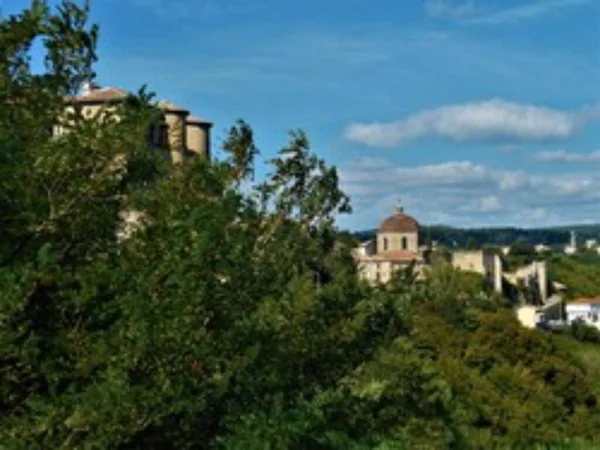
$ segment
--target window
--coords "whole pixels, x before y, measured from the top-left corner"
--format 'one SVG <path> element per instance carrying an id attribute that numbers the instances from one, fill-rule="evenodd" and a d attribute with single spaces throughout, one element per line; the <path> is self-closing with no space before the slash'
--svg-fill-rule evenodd
<path id="1" fill-rule="evenodd" d="M 403 237 L 402 238 L 402 249 L 405 250 L 408 248 L 408 240 L 406 236 L 405 236 Z"/>
<path id="2" fill-rule="evenodd" d="M 155 147 L 166 148 L 168 145 L 168 125 L 163 122 L 158 124 L 153 125 L 150 130 L 150 139 L 151 145 Z"/>
<path id="3" fill-rule="evenodd" d="M 383 240 L 383 250 L 386 251 L 388 250 L 388 239 L 384 237 Z"/>

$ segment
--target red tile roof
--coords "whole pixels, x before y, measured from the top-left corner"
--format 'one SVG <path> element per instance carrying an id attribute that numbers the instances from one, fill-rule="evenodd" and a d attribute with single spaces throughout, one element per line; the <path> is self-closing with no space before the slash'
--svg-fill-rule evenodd
<path id="1" fill-rule="evenodd" d="M 415 260 L 421 260 L 419 253 L 411 251 L 403 250 L 396 250 L 394 251 L 388 251 L 375 254 L 371 255 L 359 255 L 356 257 L 360 260 L 365 261 L 381 262 L 385 261 L 396 262 L 411 262 Z"/>
<path id="2" fill-rule="evenodd" d="M 115 102 L 124 100 L 129 94 L 128 92 L 118 88 L 112 87 L 93 89 L 92 91 L 84 95 L 71 96 L 66 98 L 67 103 L 96 104 Z"/>
<path id="3" fill-rule="evenodd" d="M 599 304 L 600 306 L 600 296 L 598 297 L 582 297 L 575 299 L 568 303 L 579 304 Z"/>
<path id="4" fill-rule="evenodd" d="M 409 233 L 418 232 L 419 227 L 417 222 L 414 218 L 410 216 L 405 214 L 402 209 L 398 209 L 395 214 L 385 219 L 380 226 L 378 232 L 389 233 Z"/>
<path id="5" fill-rule="evenodd" d="M 180 113 L 185 114 L 189 114 L 189 110 L 186 109 L 174 104 L 174 103 L 167 101 L 160 101 L 156 104 L 161 110 L 169 112 Z"/>

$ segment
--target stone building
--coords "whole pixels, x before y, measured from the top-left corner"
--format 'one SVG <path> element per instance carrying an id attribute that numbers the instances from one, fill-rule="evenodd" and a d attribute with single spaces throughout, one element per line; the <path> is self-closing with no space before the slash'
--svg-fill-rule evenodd
<path id="1" fill-rule="evenodd" d="M 468 271 L 478 273 L 484 276 L 492 285 L 496 292 L 502 292 L 502 282 L 503 272 L 502 261 L 499 255 L 492 252 L 486 252 L 482 250 L 474 251 L 453 251 L 451 254 L 451 261 L 453 266 L 458 269 L 464 271 Z"/>
<path id="2" fill-rule="evenodd" d="M 210 140 L 210 135 L 212 123 L 190 115 L 190 111 L 167 101 L 159 101 L 155 105 L 161 112 L 160 123 L 153 127 L 148 133 L 151 146 L 166 150 L 165 157 L 174 164 L 180 164 L 191 157 L 202 156 L 211 159 Z M 84 117 L 90 119 L 106 113 L 114 113 L 115 107 L 126 99 L 130 93 L 121 89 L 113 87 L 101 87 L 93 83 L 85 83 L 79 95 L 65 98 L 65 117 L 60 118 L 52 131 L 55 136 L 66 132 L 68 128 L 68 114 L 74 112 L 76 107 L 80 107 Z M 117 238 L 121 241 L 130 237 L 134 231 L 141 227 L 144 219 L 144 212 L 130 210 L 120 212 L 121 225 L 117 232 Z M 122 167 L 121 159 L 117 158 L 116 167 Z"/>
<path id="3" fill-rule="evenodd" d="M 404 213 L 403 208 L 398 207 L 393 215 L 384 220 L 378 230 L 375 239 L 362 243 L 355 251 L 355 257 L 362 277 L 371 282 L 388 282 L 395 271 L 413 264 L 418 272 L 422 273 L 424 262 L 423 254 L 419 249 L 419 227 L 417 221 L 412 217 Z"/>
<path id="4" fill-rule="evenodd" d="M 385 283 L 389 281 L 395 271 L 413 264 L 419 276 L 424 276 L 430 264 L 428 260 L 428 246 L 419 247 L 419 224 L 414 218 L 406 214 L 403 208 L 398 207 L 393 215 L 384 220 L 377 231 L 375 239 L 362 243 L 355 250 L 354 255 L 362 278 L 372 283 Z M 459 269 L 479 273 L 490 281 L 497 292 L 502 292 L 502 265 L 500 257 L 496 254 L 480 251 L 451 252 L 450 264 Z"/>
<path id="5" fill-rule="evenodd" d="M 211 155 L 210 148 L 210 135 L 212 126 L 211 122 L 192 116 L 188 110 L 167 101 L 160 101 L 155 104 L 162 111 L 161 123 L 149 132 L 152 144 L 159 147 L 168 149 L 168 158 L 174 163 L 180 163 L 195 155 L 202 155 L 210 159 Z M 75 105 L 80 106 L 84 117 L 94 117 L 112 108 L 126 99 L 129 93 L 116 87 L 101 87 L 93 83 L 85 83 L 79 95 L 66 98 L 66 113 L 73 112 Z M 53 131 L 54 136 L 62 133 L 66 130 L 62 125 L 56 125 Z"/>

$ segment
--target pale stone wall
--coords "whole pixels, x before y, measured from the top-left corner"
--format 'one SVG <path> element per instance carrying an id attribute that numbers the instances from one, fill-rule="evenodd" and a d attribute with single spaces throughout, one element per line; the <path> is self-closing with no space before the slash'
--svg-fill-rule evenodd
<path id="1" fill-rule="evenodd" d="M 120 118 L 114 114 L 116 109 L 114 106 L 108 105 L 92 104 L 94 105 L 83 105 L 81 109 L 83 117 L 87 119 L 91 119 L 96 117 L 100 114 L 109 114 L 114 116 L 117 121 Z M 67 106 L 65 109 L 65 113 L 64 117 L 60 118 L 61 122 L 53 127 L 53 135 L 58 136 L 62 135 L 68 131 L 69 124 L 68 115 L 73 114 L 76 109 L 72 106 Z"/>
<path id="2" fill-rule="evenodd" d="M 576 320 L 581 320 L 589 325 L 600 329 L 600 304 L 576 303 L 575 304 L 571 303 L 566 305 L 566 314 L 568 323 L 572 323 Z"/>
<path id="3" fill-rule="evenodd" d="M 493 253 L 487 253 L 481 250 L 476 251 L 460 251 L 452 252 L 452 265 L 459 270 L 473 272 L 480 274 L 487 278 L 492 284 L 495 291 L 502 292 L 502 277 L 503 273 L 502 264 L 500 257 Z"/>
<path id="4" fill-rule="evenodd" d="M 186 125 L 186 117 L 189 113 L 168 111 L 164 113 L 167 129 L 167 134 L 169 150 L 169 159 L 175 163 L 180 163 L 184 161 L 187 147 L 194 153 L 203 154 L 210 158 L 210 134 L 209 125 L 194 124 Z M 81 106 L 83 117 L 90 119 L 94 118 L 101 114 L 111 114 L 117 121 L 119 119 L 118 115 L 114 115 L 116 110 L 116 106 L 108 104 L 84 104 Z M 53 129 L 53 135 L 58 136 L 63 134 L 67 131 L 68 123 L 55 125 Z M 70 105 L 65 108 L 65 117 L 75 111 L 74 107 Z M 188 130 L 192 130 L 191 136 L 188 140 Z M 64 116 L 61 120 L 65 121 Z"/>
<path id="5" fill-rule="evenodd" d="M 375 240 L 372 240 L 361 243 L 358 247 L 357 246 L 354 250 L 354 254 L 357 256 L 369 256 L 374 254 L 376 249 L 375 248 Z"/>
<path id="6" fill-rule="evenodd" d="M 176 164 L 183 162 L 185 157 L 186 141 L 186 125 L 185 118 L 187 114 L 176 112 L 165 112 L 165 120 L 168 126 L 168 136 L 169 150 L 172 162 Z"/>
<path id="7" fill-rule="evenodd" d="M 186 127 L 186 131 L 187 149 L 194 154 L 202 155 L 210 158 L 210 131 L 207 125 L 205 125 L 194 123 L 188 123 Z"/>
<path id="8" fill-rule="evenodd" d="M 521 280 L 525 282 L 534 279 L 540 293 L 541 300 L 545 302 L 548 298 L 547 287 L 547 267 L 545 261 L 535 261 L 531 264 L 518 268 L 516 271 L 504 274 L 505 278 L 511 283 L 515 285 Z"/>
<path id="9" fill-rule="evenodd" d="M 529 328 L 536 328 L 536 324 L 538 323 L 540 315 L 537 308 L 533 306 L 522 306 L 516 309 L 516 314 L 519 321 L 524 327 Z"/>
<path id="10" fill-rule="evenodd" d="M 496 292 L 502 292 L 502 280 L 503 270 L 502 261 L 498 254 L 492 253 L 484 253 L 484 266 L 486 273 L 486 275 L 492 283 L 493 287 Z"/>
<path id="11" fill-rule="evenodd" d="M 484 263 L 483 251 L 457 251 L 452 253 L 452 265 L 456 268 L 460 270 L 465 271 L 475 272 L 481 274 L 486 274 Z"/>
<path id="12" fill-rule="evenodd" d="M 361 278 L 373 284 L 380 283 L 386 283 L 390 281 L 396 271 L 409 267 L 409 263 L 401 263 L 389 261 L 358 261 L 358 268 Z M 422 279 L 425 274 L 426 266 L 421 263 L 417 263 L 415 269 L 418 278 Z"/>
<path id="13" fill-rule="evenodd" d="M 418 243 L 418 233 L 415 232 L 405 233 L 390 232 L 386 233 L 379 232 L 377 235 L 377 252 L 380 253 L 386 251 L 408 250 L 409 251 L 418 252 L 419 248 Z M 402 246 L 405 242 L 406 247 Z M 387 243 L 387 249 L 386 246 L 386 241 Z"/>

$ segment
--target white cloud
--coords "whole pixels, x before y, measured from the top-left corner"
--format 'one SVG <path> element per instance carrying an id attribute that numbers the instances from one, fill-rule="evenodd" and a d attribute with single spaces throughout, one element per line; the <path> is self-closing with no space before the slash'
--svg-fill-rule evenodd
<path id="1" fill-rule="evenodd" d="M 498 185 L 501 190 L 512 190 L 520 188 L 527 185 L 530 181 L 527 175 L 521 172 L 507 172 L 501 174 L 498 178 Z"/>
<path id="2" fill-rule="evenodd" d="M 427 0 L 425 4 L 425 11 L 428 16 L 436 18 L 452 18 L 463 24 L 480 25 L 496 25 L 511 24 L 529 20 L 534 20 L 565 9 L 580 6 L 592 5 L 595 0 L 542 0 L 523 2 L 517 6 L 494 10 L 477 5 L 475 0 Z"/>
<path id="3" fill-rule="evenodd" d="M 433 109 L 425 110 L 401 120 L 385 123 L 356 123 L 346 127 L 345 136 L 350 141 L 372 146 L 389 147 L 431 136 L 462 142 L 471 141 L 535 141 L 567 138 L 574 134 L 580 124 L 584 123 L 589 118 L 576 113 L 562 111 L 540 106 L 510 102 L 498 99 L 467 103 L 440 107 Z"/>
<path id="4" fill-rule="evenodd" d="M 350 165 L 354 170 L 341 172 L 344 181 L 355 183 L 369 182 L 375 178 L 381 182 L 399 182 L 405 185 L 420 185 L 426 183 L 434 183 L 438 185 L 449 185 L 480 181 L 488 177 L 487 168 L 469 161 L 448 162 L 412 167 L 396 166 L 382 159 L 364 158 Z"/>
<path id="5" fill-rule="evenodd" d="M 571 7 L 588 5 L 593 4 L 594 0 L 541 0 L 527 3 L 514 7 L 483 14 L 469 19 L 463 22 L 469 24 L 494 25 L 509 24 L 529 20 L 533 20 L 552 13 Z"/>
<path id="6" fill-rule="evenodd" d="M 479 211 L 484 212 L 492 212 L 501 211 L 502 207 L 501 203 L 498 197 L 494 195 L 491 195 L 480 198 L 478 202 L 478 207 Z"/>
<path id="7" fill-rule="evenodd" d="M 444 222 L 451 225 L 466 226 L 481 224 L 526 226 L 595 221 L 600 222 L 600 175 L 597 171 L 588 173 L 576 172 L 550 176 L 520 171 L 510 171 L 498 169 L 468 161 L 448 162 L 409 167 L 380 159 L 366 158 L 347 165 L 339 170 L 342 188 L 351 196 L 356 215 L 372 222 L 372 226 L 388 213 L 397 198 L 410 199 L 406 202 L 409 212 L 425 223 L 435 223 Z"/>
<path id="8" fill-rule="evenodd" d="M 564 150 L 560 150 L 539 152 L 534 155 L 534 159 L 543 162 L 600 162 L 600 149 L 587 153 L 578 153 L 568 152 Z"/>

